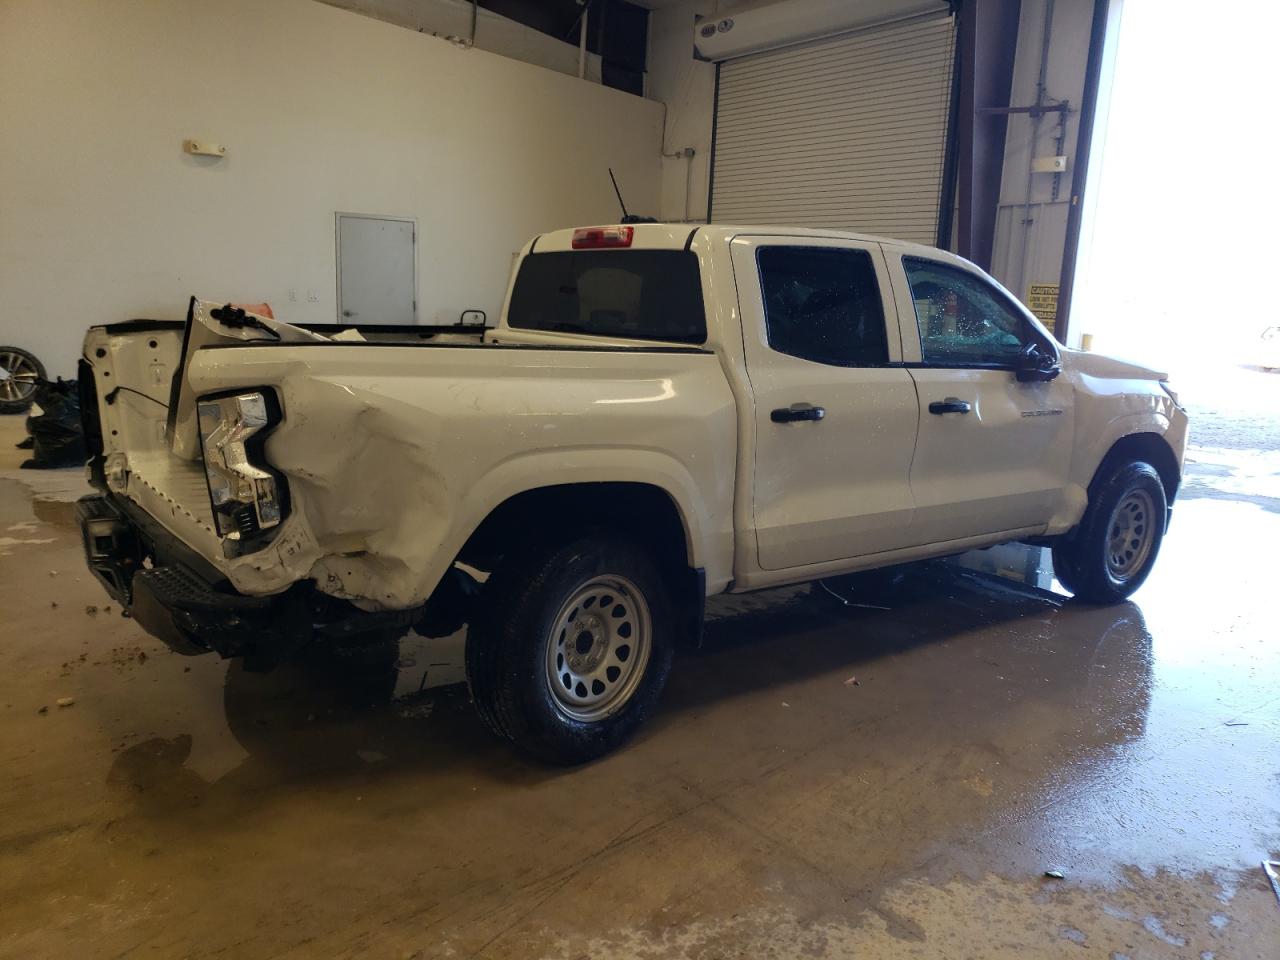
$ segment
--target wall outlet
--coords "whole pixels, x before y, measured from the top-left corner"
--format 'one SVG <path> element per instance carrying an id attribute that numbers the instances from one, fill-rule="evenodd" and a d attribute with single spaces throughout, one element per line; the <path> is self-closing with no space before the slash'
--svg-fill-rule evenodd
<path id="1" fill-rule="evenodd" d="M 318 302 L 320 298 L 318 294 L 315 290 L 308 289 L 307 294 L 307 300 L 310 302 Z"/>
<path id="2" fill-rule="evenodd" d="M 291 302 L 297 302 L 297 293 L 296 288 L 290 288 L 288 291 L 288 300 Z"/>

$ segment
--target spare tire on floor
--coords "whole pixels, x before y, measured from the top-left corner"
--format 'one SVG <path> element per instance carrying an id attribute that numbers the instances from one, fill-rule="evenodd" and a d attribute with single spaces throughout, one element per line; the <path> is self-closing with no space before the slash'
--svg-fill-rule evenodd
<path id="1" fill-rule="evenodd" d="M 20 348 L 11 346 L 0 346 L 0 414 L 12 414 L 25 412 L 34 400 L 37 383 L 47 378 L 45 368 L 33 354 Z"/>

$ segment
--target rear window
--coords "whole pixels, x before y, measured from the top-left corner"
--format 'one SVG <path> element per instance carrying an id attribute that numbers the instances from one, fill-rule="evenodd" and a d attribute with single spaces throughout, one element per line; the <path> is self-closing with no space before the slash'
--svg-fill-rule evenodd
<path id="1" fill-rule="evenodd" d="M 692 252 L 668 250 L 593 251 L 535 253 L 524 258 L 518 273 L 508 311 L 508 324 L 511 328 L 588 334 L 625 338 L 703 344 L 707 336 L 697 257 Z"/>

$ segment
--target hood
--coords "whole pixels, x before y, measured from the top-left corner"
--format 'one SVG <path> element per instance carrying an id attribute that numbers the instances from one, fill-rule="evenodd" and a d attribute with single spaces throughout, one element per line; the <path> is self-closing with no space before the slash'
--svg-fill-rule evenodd
<path id="1" fill-rule="evenodd" d="M 1160 371 L 1128 361 L 1101 354 L 1063 348 L 1062 352 L 1067 359 L 1071 368 L 1087 375 L 1101 378 L 1120 379 L 1143 379 L 1157 381 L 1168 380 L 1168 373 Z"/>

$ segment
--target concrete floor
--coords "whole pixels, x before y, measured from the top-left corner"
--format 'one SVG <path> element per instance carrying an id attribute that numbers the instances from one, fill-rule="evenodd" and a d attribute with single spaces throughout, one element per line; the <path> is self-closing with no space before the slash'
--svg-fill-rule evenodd
<path id="1" fill-rule="evenodd" d="M 886 590 L 857 580 L 832 585 L 862 606 L 844 606 L 814 587 L 718 601 L 703 650 L 679 657 L 661 710 L 628 749 L 586 768 L 553 771 L 523 762 L 483 732 L 458 684 L 461 641 L 404 640 L 392 669 L 335 660 L 257 677 L 211 657 L 178 658 L 117 614 L 83 566 L 69 502 L 82 486 L 78 474 L 16 471 L 19 418 L 0 420 L 0 592 L 7 615 L 0 642 L 0 957 L 503 957 L 602 958 L 929 957 L 1280 958 L 1280 908 L 1257 863 L 1280 854 L 1280 654 L 1273 545 L 1280 536 L 1280 376 L 1242 372 L 1272 417 L 1255 422 L 1256 401 L 1216 413 L 1209 446 L 1198 449 L 1156 573 L 1131 603 L 1103 610 L 1074 605 L 1056 591 L 1042 551 L 1008 547 L 908 570 Z"/>

